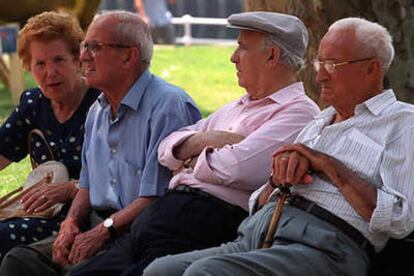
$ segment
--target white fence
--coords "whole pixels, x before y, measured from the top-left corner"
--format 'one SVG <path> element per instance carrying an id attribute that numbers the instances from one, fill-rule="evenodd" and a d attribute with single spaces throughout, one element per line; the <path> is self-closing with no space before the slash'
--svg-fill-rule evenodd
<path id="1" fill-rule="evenodd" d="M 212 25 L 221 26 L 225 27 L 228 23 L 226 18 L 215 18 L 197 17 L 193 17 L 187 14 L 181 17 L 176 17 L 172 18 L 172 23 L 176 25 L 184 25 L 184 33 L 183 37 L 176 37 L 176 43 L 187 45 L 196 44 L 209 44 L 232 45 L 236 45 L 236 40 L 230 39 L 225 39 L 203 38 L 196 38 L 192 37 L 192 25 Z"/>

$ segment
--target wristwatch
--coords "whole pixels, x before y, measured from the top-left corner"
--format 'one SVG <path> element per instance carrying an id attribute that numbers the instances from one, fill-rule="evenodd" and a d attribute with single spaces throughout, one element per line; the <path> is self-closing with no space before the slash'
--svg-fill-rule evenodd
<path id="1" fill-rule="evenodd" d="M 116 230 L 114 226 L 114 222 L 112 218 L 110 217 L 106 219 L 105 219 L 103 223 L 103 225 L 110 233 L 112 238 L 113 237 L 116 235 Z"/>

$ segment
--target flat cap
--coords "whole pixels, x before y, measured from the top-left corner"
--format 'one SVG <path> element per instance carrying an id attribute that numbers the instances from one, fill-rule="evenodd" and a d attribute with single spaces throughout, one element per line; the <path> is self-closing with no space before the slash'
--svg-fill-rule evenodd
<path id="1" fill-rule="evenodd" d="M 308 32 L 303 22 L 298 18 L 294 16 L 275 12 L 256 12 L 245 12 L 231 15 L 228 19 L 229 25 L 226 27 L 249 30 L 271 34 L 275 39 L 279 47 L 283 50 L 299 58 L 303 58 L 305 54 L 308 42 Z"/>

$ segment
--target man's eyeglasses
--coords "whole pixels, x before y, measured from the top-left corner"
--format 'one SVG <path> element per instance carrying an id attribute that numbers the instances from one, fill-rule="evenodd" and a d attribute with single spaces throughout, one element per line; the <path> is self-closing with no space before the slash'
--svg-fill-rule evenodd
<path id="1" fill-rule="evenodd" d="M 80 44 L 80 50 L 81 52 L 85 51 L 89 51 L 94 57 L 98 51 L 99 52 L 102 48 L 106 47 L 121 48 L 129 48 L 134 46 L 132 46 L 112 43 L 106 43 L 94 41 L 82 41 Z"/>
<path id="2" fill-rule="evenodd" d="M 336 68 L 340 66 L 348 64 L 357 63 L 368 61 L 374 59 L 372 58 L 365 58 L 363 59 L 355 60 L 351 61 L 337 62 L 329 60 L 324 61 L 320 61 L 316 59 L 312 61 L 312 63 L 316 72 L 320 72 L 319 71 L 321 68 L 322 65 L 326 71 L 330 74 L 334 74 L 336 72 Z"/>

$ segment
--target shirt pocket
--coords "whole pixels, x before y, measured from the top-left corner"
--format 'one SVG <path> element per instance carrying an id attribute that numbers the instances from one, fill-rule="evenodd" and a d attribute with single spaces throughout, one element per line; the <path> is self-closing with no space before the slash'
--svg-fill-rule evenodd
<path id="1" fill-rule="evenodd" d="M 381 157 L 384 150 L 384 146 L 379 144 L 375 141 L 357 129 L 353 129 L 348 135 L 340 139 L 338 146 L 334 154 L 335 157 L 343 163 L 348 168 L 362 176 L 362 177 L 372 179 L 378 171 L 379 169 Z"/>

